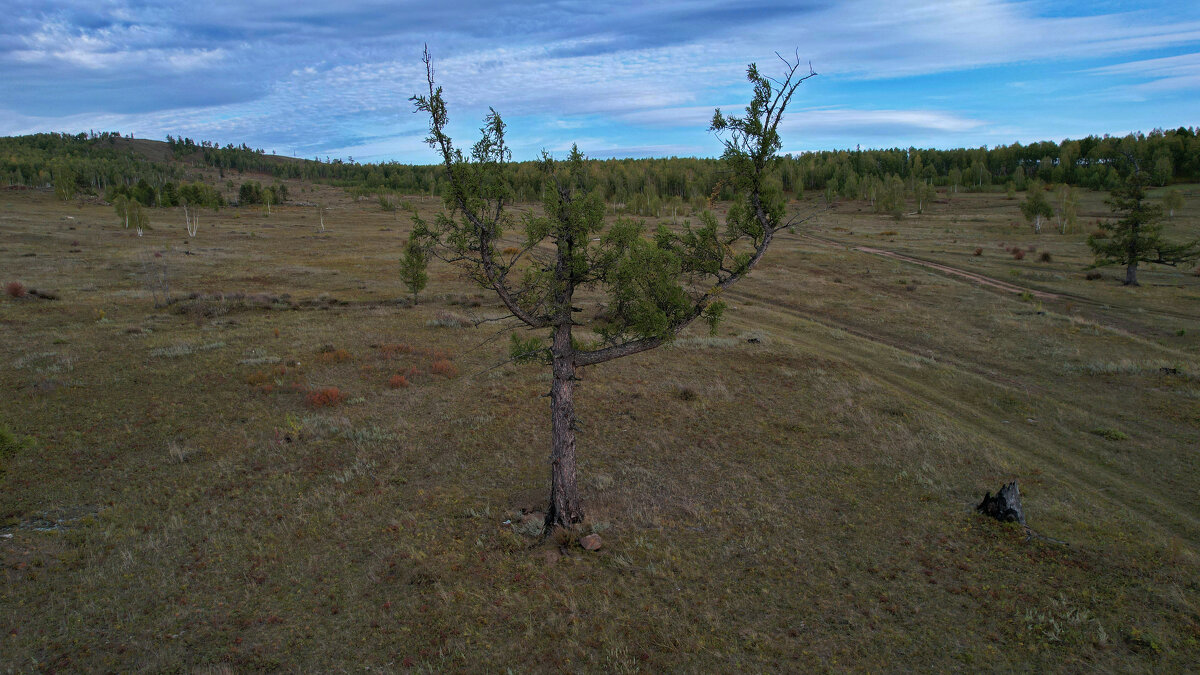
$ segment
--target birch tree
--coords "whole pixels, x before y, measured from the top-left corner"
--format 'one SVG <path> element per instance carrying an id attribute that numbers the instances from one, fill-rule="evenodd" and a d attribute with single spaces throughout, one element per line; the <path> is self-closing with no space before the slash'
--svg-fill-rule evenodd
<path id="1" fill-rule="evenodd" d="M 1028 188 L 1026 198 L 1020 205 L 1021 210 L 1026 219 L 1032 224 L 1035 234 L 1040 234 L 1043 218 L 1049 218 L 1053 216 L 1053 209 L 1046 198 L 1045 191 L 1039 181 L 1031 181 Z"/>
<path id="2" fill-rule="evenodd" d="M 1163 206 L 1167 211 L 1168 217 L 1173 219 L 1175 215 L 1175 211 L 1182 209 L 1184 202 L 1181 192 L 1176 188 L 1170 188 L 1165 193 Z"/>

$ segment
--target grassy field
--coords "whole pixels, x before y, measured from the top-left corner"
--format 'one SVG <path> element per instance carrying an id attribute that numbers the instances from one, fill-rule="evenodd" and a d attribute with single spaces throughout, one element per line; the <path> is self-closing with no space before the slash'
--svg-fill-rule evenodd
<path id="1" fill-rule="evenodd" d="M 187 671 L 307 670 L 522 671 L 1188 671 L 1200 665 L 1200 278 L 1189 270 L 1143 269 L 1141 289 L 1123 288 L 1116 269 L 1088 281 L 1086 235 L 1107 212 L 1099 193 L 1085 193 L 1079 233 L 1034 235 L 1004 195 L 944 195 L 924 214 L 893 220 L 852 201 L 820 216 L 811 229 L 781 237 L 754 275 L 737 287 L 717 336 L 696 329 L 669 347 L 585 370 L 578 393 L 581 479 L 589 523 L 605 544 L 594 554 L 571 542 L 537 544 L 521 515 L 542 507 L 548 487 L 548 376 L 540 367 L 504 365 L 507 335 L 469 321 L 503 314 L 494 299 L 437 266 L 419 306 L 405 302 L 397 265 L 409 222 L 330 188 L 291 184 L 294 201 L 327 201 L 326 232 L 318 233 L 315 207 L 205 211 L 197 238 L 186 240 L 182 211 L 156 210 L 144 238 L 121 228 L 110 206 L 56 202 L 49 193 L 0 191 L 0 282 L 16 281 L 59 299 L 0 297 L 0 420 L 9 430 L 0 485 L 0 670 Z M 1057 544 L 975 514 L 983 493 L 1018 478 L 1031 527 Z M 1191 185 L 1188 205 L 1168 226 L 1176 238 L 1200 233 L 1200 201 Z M 1018 287 L 1012 293 L 921 264 L 961 269 Z M 424 213 L 440 208 L 435 199 L 413 198 Z"/>

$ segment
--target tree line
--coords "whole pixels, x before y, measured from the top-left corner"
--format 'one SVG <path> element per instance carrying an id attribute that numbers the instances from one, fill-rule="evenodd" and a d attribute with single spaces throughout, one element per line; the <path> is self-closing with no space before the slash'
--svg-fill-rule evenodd
<path id="1" fill-rule="evenodd" d="M 1152 186 L 1200 180 L 1200 136 L 1193 126 L 1123 136 L 1091 136 L 1072 140 L 944 150 L 909 148 L 838 150 L 785 155 L 775 158 L 770 180 L 786 194 L 796 197 L 816 193 L 828 198 L 866 199 L 881 212 L 895 211 L 903 200 L 914 200 L 919 211 L 932 195 L 932 187 L 948 192 L 1025 191 L 1031 185 L 1047 183 L 1107 191 L 1122 185 L 1133 163 L 1142 168 Z M 133 148 L 116 146 L 117 132 L 78 134 L 44 134 L 0 139 L 0 183 L 38 187 L 61 186 L 65 189 L 102 194 L 115 185 L 134 186 L 142 180 L 156 190 L 184 176 L 183 163 L 217 169 L 221 180 L 231 171 L 330 184 L 368 194 L 444 194 L 448 186 L 443 167 L 389 162 L 360 164 L 350 159 L 301 160 L 265 155 L 261 149 L 167 136 L 174 162 L 156 162 L 139 155 Z M 595 159 L 587 164 L 588 179 L 603 199 L 625 213 L 661 217 L 687 206 L 699 209 L 706 200 L 731 201 L 736 195 L 718 158 Z M 529 202 L 541 201 L 545 185 L 538 161 L 514 162 L 509 176 L 516 199 Z"/>

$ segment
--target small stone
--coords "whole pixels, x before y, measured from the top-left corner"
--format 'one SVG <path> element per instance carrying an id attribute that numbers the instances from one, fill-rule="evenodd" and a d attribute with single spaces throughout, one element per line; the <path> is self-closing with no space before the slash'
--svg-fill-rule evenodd
<path id="1" fill-rule="evenodd" d="M 585 536 L 580 539 L 579 543 L 585 550 L 596 551 L 600 549 L 602 544 L 600 536 L 594 533 Z"/>

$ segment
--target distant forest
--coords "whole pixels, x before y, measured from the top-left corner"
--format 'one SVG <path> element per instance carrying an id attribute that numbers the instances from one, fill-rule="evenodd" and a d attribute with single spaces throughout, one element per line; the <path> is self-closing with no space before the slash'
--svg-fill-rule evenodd
<path id="1" fill-rule="evenodd" d="M 933 187 L 943 187 L 947 192 L 1024 190 L 1032 183 L 1057 183 L 1104 191 L 1117 185 L 1136 164 L 1156 185 L 1200 181 L 1200 137 L 1195 127 L 1116 137 L 1092 136 L 1076 140 L 946 150 L 902 148 L 811 152 L 779 158 L 774 187 L 798 198 L 815 192 L 829 198 L 884 199 L 885 194 L 924 201 Z M 0 138 L 0 184 L 54 188 L 64 194 L 126 195 L 148 206 L 168 206 L 177 204 L 180 192 L 200 189 L 183 183 L 189 168 L 216 169 L 218 180 L 212 181 L 216 196 L 227 189 L 231 200 L 262 201 L 262 195 L 287 200 L 283 186 L 234 187 L 244 174 L 311 181 L 343 187 L 357 194 L 439 194 L 444 176 L 442 166 L 288 158 L 265 154 L 262 150 L 169 136 L 160 158 L 116 132 L 72 134 L 49 133 Z M 700 207 L 706 199 L 731 200 L 733 191 L 723 183 L 723 167 L 718 159 L 673 157 L 662 159 L 608 159 L 589 162 L 590 180 L 610 204 L 640 215 L 658 215 L 676 206 Z M 511 184 L 518 201 L 538 201 L 544 184 L 536 161 L 511 164 Z"/>

